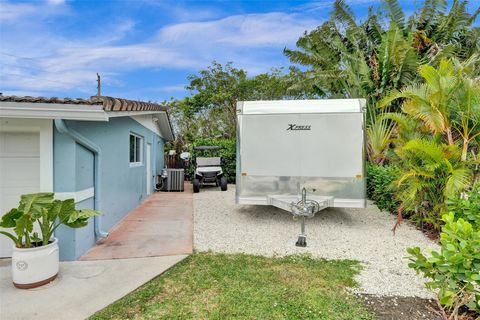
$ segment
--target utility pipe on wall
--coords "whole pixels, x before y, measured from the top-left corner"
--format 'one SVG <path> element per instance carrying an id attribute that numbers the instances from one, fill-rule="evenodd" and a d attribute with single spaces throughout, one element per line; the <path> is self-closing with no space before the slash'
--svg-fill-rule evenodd
<path id="1" fill-rule="evenodd" d="M 60 133 L 68 135 L 71 138 L 77 143 L 81 145 L 89 150 L 94 153 L 94 209 L 100 211 L 100 203 L 101 190 L 100 186 L 101 178 L 100 180 L 101 156 L 101 150 L 98 146 L 76 131 L 68 127 L 63 119 L 55 119 L 54 122 L 56 128 Z M 95 236 L 99 238 L 104 238 L 108 236 L 107 232 L 101 230 L 101 222 L 102 216 L 94 216 L 94 228 Z"/>

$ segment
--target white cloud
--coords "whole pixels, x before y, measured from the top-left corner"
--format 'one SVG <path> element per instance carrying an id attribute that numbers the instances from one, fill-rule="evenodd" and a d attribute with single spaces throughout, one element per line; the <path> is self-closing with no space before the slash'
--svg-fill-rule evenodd
<path id="1" fill-rule="evenodd" d="M 29 21 L 24 19 L 33 17 L 40 19 L 50 16 L 59 15 L 69 13 L 68 7 L 64 5 L 64 0 L 50 0 L 46 2 L 18 3 L 0 0 L 0 20 L 2 24 L 17 23 L 21 22 L 24 23 Z"/>
<path id="2" fill-rule="evenodd" d="M 334 1 L 332 0 L 330 1 L 316 1 L 308 2 L 297 7 L 297 10 L 312 12 L 317 11 L 322 11 L 334 9 L 333 8 Z M 350 7 L 358 5 L 362 5 L 369 4 L 378 3 L 378 1 L 374 0 L 348 0 L 344 2 Z"/>
<path id="3" fill-rule="evenodd" d="M 158 88 L 153 89 L 155 90 L 151 90 L 151 91 L 168 92 L 180 92 L 187 91 L 186 86 L 188 85 L 186 84 L 178 84 L 174 85 L 171 85 L 165 86 Z"/>
<path id="4" fill-rule="evenodd" d="M 75 90 L 81 92 L 93 92 L 95 85 L 95 73 L 100 72 L 107 83 L 122 85 L 118 78 L 123 72 L 145 69 L 181 69 L 195 71 L 208 65 L 213 59 L 221 62 L 234 61 L 236 66 L 244 68 L 253 74 L 266 71 L 282 62 L 281 50 L 286 46 L 292 46 L 302 33 L 317 26 L 321 21 L 305 17 L 297 13 L 292 14 L 277 12 L 237 15 L 206 21 L 177 23 L 162 27 L 151 37 L 136 43 L 124 43 L 125 36 L 135 31 L 136 25 L 134 19 L 123 19 L 119 22 L 113 21 L 98 21 L 98 30 L 104 31 L 72 39 L 54 33 L 26 6 L 22 19 L 29 15 L 32 19 L 27 24 L 16 24 L 9 29 L 2 30 L 2 37 L 6 40 L 0 51 L 1 63 L 0 89 L 7 87 L 14 91 L 23 91 L 47 92 Z M 20 19 L 18 4 L 14 9 L 4 10 L 0 14 L 9 16 L 11 20 Z M 184 90 L 175 85 L 167 89 L 171 91 Z M 5 53 L 15 55 L 6 57 Z M 21 57 L 30 57 L 34 59 L 26 59 Z"/>
<path id="5" fill-rule="evenodd" d="M 21 18 L 21 17 L 29 15 L 35 12 L 35 6 L 30 4 L 24 3 L 15 4 L 6 2 L 0 2 L 0 19 L 2 23 Z"/>
<path id="6" fill-rule="evenodd" d="M 65 4 L 65 0 L 47 0 L 47 3 L 53 5 L 58 5 Z"/>
<path id="7" fill-rule="evenodd" d="M 306 19 L 298 14 L 292 14 L 273 12 L 274 13 L 238 15 L 230 16 L 222 19 L 203 22 L 194 22 L 178 24 L 164 28 L 159 32 L 158 39 L 163 42 L 168 43 L 191 43 L 198 44 L 207 42 L 211 46 L 219 44 L 224 44 L 243 47 L 263 47 L 275 45 L 284 45 L 289 44 L 297 39 L 305 30 L 314 28 L 319 22 L 313 19 Z"/>

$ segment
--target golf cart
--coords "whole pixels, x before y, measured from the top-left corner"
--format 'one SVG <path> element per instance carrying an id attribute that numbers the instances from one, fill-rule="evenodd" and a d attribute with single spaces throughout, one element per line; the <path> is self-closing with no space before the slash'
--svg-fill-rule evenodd
<path id="1" fill-rule="evenodd" d="M 223 162 L 222 157 L 203 157 L 198 155 L 212 154 L 212 152 L 221 148 L 217 146 L 195 146 L 194 149 L 195 157 L 194 166 L 194 170 L 193 189 L 194 193 L 198 193 L 200 191 L 200 187 L 206 184 L 214 184 L 220 187 L 222 191 L 227 191 L 227 181 L 223 174 L 222 166 Z"/>

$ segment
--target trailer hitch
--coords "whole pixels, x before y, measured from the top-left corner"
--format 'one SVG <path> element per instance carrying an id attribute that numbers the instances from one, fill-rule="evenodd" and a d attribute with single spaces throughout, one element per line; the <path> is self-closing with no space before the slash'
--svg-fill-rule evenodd
<path id="1" fill-rule="evenodd" d="M 313 200 L 306 200 L 306 188 L 302 188 L 302 196 L 301 200 L 296 203 L 292 202 L 290 205 L 292 215 L 294 219 L 301 218 L 301 232 L 296 243 L 296 246 L 301 247 L 307 247 L 305 228 L 305 222 L 306 218 L 310 218 L 314 217 L 316 213 L 320 211 L 321 207 L 317 201 Z"/>

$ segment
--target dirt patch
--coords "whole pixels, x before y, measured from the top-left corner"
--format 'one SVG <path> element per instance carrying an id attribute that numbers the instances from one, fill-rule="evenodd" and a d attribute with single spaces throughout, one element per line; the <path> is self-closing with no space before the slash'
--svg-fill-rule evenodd
<path id="1" fill-rule="evenodd" d="M 376 316 L 378 320 L 439 320 L 443 319 L 436 313 L 438 309 L 436 302 L 433 300 L 414 297 L 382 296 L 384 297 L 366 294 L 356 294 L 364 303 L 368 310 Z"/>

